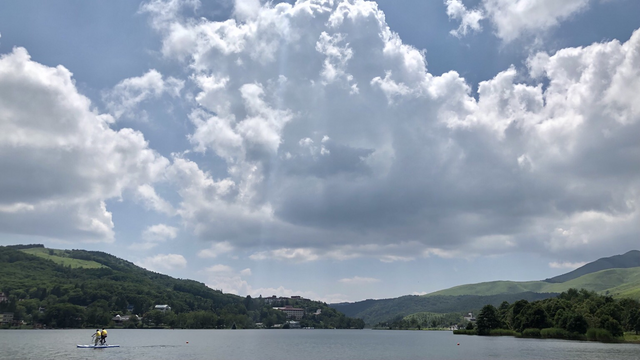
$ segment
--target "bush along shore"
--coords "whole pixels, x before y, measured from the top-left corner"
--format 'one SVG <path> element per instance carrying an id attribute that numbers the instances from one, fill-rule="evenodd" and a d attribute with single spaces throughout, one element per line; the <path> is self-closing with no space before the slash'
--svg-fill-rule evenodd
<path id="1" fill-rule="evenodd" d="M 571 289 L 554 298 L 531 302 L 521 300 L 511 304 L 504 302 L 497 308 L 491 305 L 485 305 L 477 317 L 475 324 L 469 323 L 465 329 L 455 330 L 453 334 L 468 335 L 493 336 L 514 336 L 528 338 L 581 340 L 607 342 L 640 342 L 640 302 L 628 298 L 616 300 L 609 296 L 601 295 L 584 290 Z"/>

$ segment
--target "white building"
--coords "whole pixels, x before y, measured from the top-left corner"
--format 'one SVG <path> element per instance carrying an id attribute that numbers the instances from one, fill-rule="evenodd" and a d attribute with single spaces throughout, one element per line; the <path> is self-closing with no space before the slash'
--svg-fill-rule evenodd
<path id="1" fill-rule="evenodd" d="M 467 314 L 469 315 L 467 316 L 465 316 L 464 319 L 465 321 L 474 322 L 476 321 L 476 319 L 471 312 Z"/>
<path id="2" fill-rule="evenodd" d="M 170 311 L 171 309 L 172 308 L 168 305 L 155 305 L 154 309 L 157 310 L 164 312 L 166 311 Z"/>
<path id="3" fill-rule="evenodd" d="M 300 329 L 301 327 L 300 322 L 296 321 L 288 321 L 289 327 L 291 329 Z"/>
<path id="4" fill-rule="evenodd" d="M 288 318 L 293 318 L 297 320 L 301 319 L 304 315 L 305 311 L 301 308 L 295 308 L 289 305 L 288 305 L 284 307 L 274 307 L 273 309 L 279 310 L 285 312 Z"/>

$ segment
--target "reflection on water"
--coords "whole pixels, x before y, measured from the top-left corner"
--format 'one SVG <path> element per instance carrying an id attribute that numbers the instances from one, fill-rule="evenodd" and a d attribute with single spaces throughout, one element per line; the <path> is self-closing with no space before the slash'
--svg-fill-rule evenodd
<path id="1" fill-rule="evenodd" d="M 456 336 L 449 332 L 348 330 L 130 330 L 114 329 L 109 331 L 109 344 L 119 344 L 121 348 L 101 349 L 77 349 L 76 344 L 89 344 L 92 330 L 0 330 L 0 359 L 92 359 L 155 359 L 159 360 L 182 359 L 253 360 L 257 359 L 276 360 L 331 360 L 436 359 L 459 360 L 486 359 L 540 360 L 545 359 L 572 360 L 639 359 L 640 345 L 630 344 L 608 344 L 555 340 L 520 339 L 509 337 Z"/>

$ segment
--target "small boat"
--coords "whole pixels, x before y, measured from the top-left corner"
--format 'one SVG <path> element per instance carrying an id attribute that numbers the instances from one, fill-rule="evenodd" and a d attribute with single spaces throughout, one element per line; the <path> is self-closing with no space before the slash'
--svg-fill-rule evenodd
<path id="1" fill-rule="evenodd" d="M 78 348 L 89 348 L 94 349 L 111 348 L 116 348 L 121 346 L 119 345 L 82 345 L 78 344 L 77 347 Z"/>

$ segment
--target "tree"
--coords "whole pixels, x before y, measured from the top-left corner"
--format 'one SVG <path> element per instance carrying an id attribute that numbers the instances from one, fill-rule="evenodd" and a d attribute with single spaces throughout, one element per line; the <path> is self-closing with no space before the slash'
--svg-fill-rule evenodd
<path id="1" fill-rule="evenodd" d="M 540 304 L 536 302 L 527 305 L 522 311 L 519 316 L 519 326 L 517 330 L 521 332 L 528 328 L 534 328 L 541 329 L 549 327 L 549 323 L 547 314 Z"/>
<path id="2" fill-rule="evenodd" d="M 607 330 L 615 337 L 619 337 L 623 336 L 624 332 L 622 327 L 617 320 L 616 320 L 610 316 L 606 315 L 602 318 L 601 317 L 601 322 L 600 326 L 606 330 Z"/>
<path id="3" fill-rule="evenodd" d="M 634 330 L 636 331 L 636 335 L 638 334 L 638 330 L 635 330 L 636 325 L 640 319 L 640 312 L 636 309 L 632 309 L 629 313 L 627 319 L 627 330 Z"/>
<path id="4" fill-rule="evenodd" d="M 585 334 L 588 328 L 588 324 L 586 320 L 582 315 L 578 314 L 573 314 L 569 319 L 566 328 L 567 331 L 579 334 Z"/>
<path id="5" fill-rule="evenodd" d="M 77 328 L 82 325 L 84 318 L 84 309 L 79 306 L 63 303 L 65 304 L 57 304 L 48 308 L 45 315 L 45 321 L 51 326 L 53 325 L 60 328 Z"/>
<path id="6" fill-rule="evenodd" d="M 488 335 L 492 329 L 496 329 L 500 327 L 500 322 L 498 314 L 498 310 L 492 305 L 485 305 L 480 312 L 477 318 L 477 322 L 476 322 L 478 334 L 481 335 Z"/>

